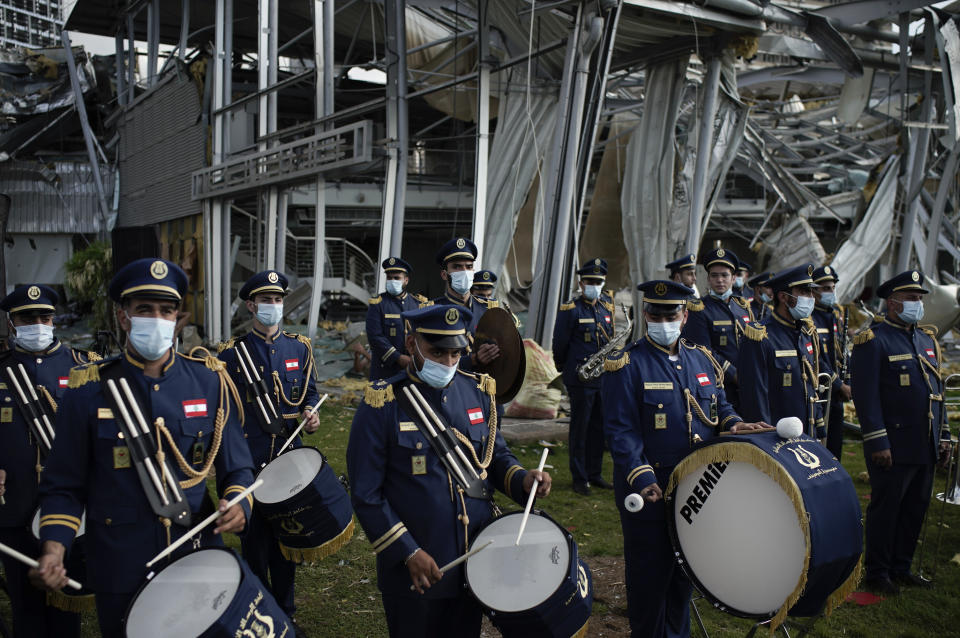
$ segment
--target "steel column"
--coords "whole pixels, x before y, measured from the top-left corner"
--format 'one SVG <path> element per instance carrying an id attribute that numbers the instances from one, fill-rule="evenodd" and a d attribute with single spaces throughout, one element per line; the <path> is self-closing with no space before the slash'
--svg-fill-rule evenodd
<path id="1" fill-rule="evenodd" d="M 181 27 L 178 51 L 178 57 L 181 61 L 185 61 L 187 47 L 190 23 L 190 0 L 181 0 Z"/>
<path id="2" fill-rule="evenodd" d="M 478 6 L 479 27 L 478 32 L 479 50 L 477 87 L 478 91 L 476 147 L 475 156 L 474 202 L 472 232 L 472 238 L 477 247 L 477 264 L 483 264 L 482 260 L 486 227 L 488 169 L 489 155 L 489 107 L 491 65 L 488 60 L 489 50 L 488 5 L 481 2 Z"/>
<path id="3" fill-rule="evenodd" d="M 128 49 L 128 80 L 127 85 L 128 91 L 127 104 L 132 103 L 135 97 L 135 92 L 137 65 L 137 58 L 135 37 L 134 14 L 127 13 L 126 18 Z"/>
<path id="4" fill-rule="evenodd" d="M 150 0 L 147 9 L 147 35 L 148 39 L 147 62 L 147 70 L 148 86 L 153 87 L 157 81 L 159 49 L 159 42 L 160 0 Z"/>
<path id="5" fill-rule="evenodd" d="M 115 35 L 115 78 L 118 104 L 122 106 L 127 104 L 126 83 L 126 71 L 125 58 L 124 37 L 119 27 Z"/>
<path id="6" fill-rule="evenodd" d="M 717 110 L 718 97 L 722 60 L 718 55 L 709 59 L 707 75 L 703 84 L 703 104 L 697 143 L 697 152 L 694 169 L 693 188 L 690 200 L 690 213 L 687 240 L 687 252 L 697 254 L 702 234 L 702 221 L 704 217 L 707 195 L 707 178 L 713 145 L 714 123 Z"/>

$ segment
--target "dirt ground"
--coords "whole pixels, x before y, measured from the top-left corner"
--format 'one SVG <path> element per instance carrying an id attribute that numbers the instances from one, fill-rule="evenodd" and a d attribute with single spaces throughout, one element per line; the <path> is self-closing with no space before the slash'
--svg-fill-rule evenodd
<path id="1" fill-rule="evenodd" d="M 593 581 L 594 596 L 593 611 L 586 634 L 587 638 L 608 638 L 629 636 L 629 630 L 625 586 L 623 579 L 623 557 L 605 557 L 586 557 L 586 561 L 590 568 Z M 481 638 L 495 638 L 500 635 L 485 616 Z"/>

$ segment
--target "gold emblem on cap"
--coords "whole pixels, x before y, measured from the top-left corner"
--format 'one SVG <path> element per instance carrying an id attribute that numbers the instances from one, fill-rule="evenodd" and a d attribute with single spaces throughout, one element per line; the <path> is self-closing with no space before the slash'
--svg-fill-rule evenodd
<path id="1" fill-rule="evenodd" d="M 654 290 L 657 295 L 662 296 L 666 294 L 667 290 L 667 285 L 662 282 L 657 283 Z"/>
<path id="2" fill-rule="evenodd" d="M 463 238 L 459 238 L 456 243 L 456 247 L 459 249 L 463 249 L 464 248 L 466 243 L 464 239 Z"/>
<path id="3" fill-rule="evenodd" d="M 392 257 L 390 259 L 389 257 L 388 263 L 389 265 L 393 265 L 396 263 L 396 259 Z"/>
<path id="4" fill-rule="evenodd" d="M 459 319 L 459 311 L 455 308 L 451 308 L 447 310 L 445 316 L 445 320 L 448 325 L 453 325 L 457 323 Z"/>
<path id="5" fill-rule="evenodd" d="M 483 275 L 483 279 L 489 281 L 490 279 L 490 273 L 488 272 L 484 272 Z"/>
<path id="6" fill-rule="evenodd" d="M 279 279 L 279 278 L 276 272 L 270 272 L 267 277 L 268 281 L 271 283 L 277 283 Z"/>
<path id="7" fill-rule="evenodd" d="M 41 293 L 40 289 L 36 286 L 30 286 L 27 292 L 27 296 L 32 300 L 36 300 L 40 297 Z"/>
<path id="8" fill-rule="evenodd" d="M 155 260 L 151 265 L 150 270 L 150 274 L 156 279 L 162 279 L 166 277 L 168 273 L 168 268 L 166 264 L 161 260 Z"/>
<path id="9" fill-rule="evenodd" d="M 601 264 L 601 260 L 600 258 L 596 258 L 594 262 L 596 266 Z"/>
<path id="10" fill-rule="evenodd" d="M 827 267 L 824 267 L 824 273 L 828 275 L 832 274 L 831 273 L 831 269 L 829 266 L 825 266 Z"/>
<path id="11" fill-rule="evenodd" d="M 812 265 L 813 264 L 808 264 L 807 271 L 808 276 L 812 276 L 813 274 L 814 269 Z"/>
<path id="12" fill-rule="evenodd" d="M 917 271 L 913 271 L 912 276 L 913 281 L 915 282 L 919 282 L 920 280 L 920 276 L 918 272 Z"/>
<path id="13" fill-rule="evenodd" d="M 721 248 L 717 250 L 716 255 L 719 258 L 723 258 L 726 254 L 724 249 Z"/>

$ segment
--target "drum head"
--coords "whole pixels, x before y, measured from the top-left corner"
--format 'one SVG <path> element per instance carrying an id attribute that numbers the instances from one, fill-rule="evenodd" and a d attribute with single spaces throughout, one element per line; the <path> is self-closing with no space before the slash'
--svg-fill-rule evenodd
<path id="1" fill-rule="evenodd" d="M 262 503 L 271 504 L 283 502 L 298 493 L 311 483 L 323 466 L 323 457 L 319 451 L 311 447 L 301 447 L 286 452 L 266 465 L 257 476 L 265 482 L 254 493 L 255 500 Z"/>
<path id="2" fill-rule="evenodd" d="M 125 623 L 126 635 L 130 638 L 162 635 L 173 636 L 199 636 L 218 621 L 233 599 L 241 582 L 241 568 L 237 559 L 231 552 L 219 549 L 198 550 L 181 558 L 159 571 L 138 593 L 131 604 Z"/>
<path id="3" fill-rule="evenodd" d="M 499 612 L 518 612 L 535 607 L 550 597 L 564 581 L 570 570 L 570 547 L 566 534 L 556 523 L 544 517 L 531 512 L 519 546 L 515 544 L 523 512 L 516 512 L 495 519 L 478 533 L 471 546 L 476 548 L 492 539 L 493 543 L 467 560 L 465 572 L 468 586 L 482 605 Z"/>
<path id="4" fill-rule="evenodd" d="M 714 485 L 709 477 L 719 474 L 706 465 L 695 469 L 679 482 L 673 494 L 673 512 L 669 514 L 675 549 L 686 563 L 685 569 L 702 592 L 714 602 L 729 608 L 729 612 L 750 617 L 771 617 L 795 590 L 804 573 L 806 546 L 803 530 L 791 498 L 771 477 L 747 462 L 729 462 Z"/>
<path id="5" fill-rule="evenodd" d="M 40 540 L 39 524 L 41 515 L 41 509 L 38 507 L 32 520 L 31 529 L 33 535 L 35 539 Z M 81 538 L 85 533 L 85 512 L 81 515 L 81 520 L 79 528 L 74 538 Z"/>

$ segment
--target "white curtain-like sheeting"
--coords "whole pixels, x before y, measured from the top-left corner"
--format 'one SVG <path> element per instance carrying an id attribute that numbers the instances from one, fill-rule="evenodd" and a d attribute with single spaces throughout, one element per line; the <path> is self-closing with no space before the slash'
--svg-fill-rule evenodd
<path id="1" fill-rule="evenodd" d="M 899 166 L 900 156 L 892 156 L 886 163 L 877 189 L 862 220 L 839 248 L 831 264 L 832 268 L 838 273 L 839 279 L 836 289 L 838 303 L 847 303 L 853 300 L 862 288 L 864 277 L 880 260 L 889 246 L 893 230 L 894 210 L 897 188 L 897 177 Z"/>
<path id="2" fill-rule="evenodd" d="M 826 253 L 810 224 L 802 217 L 794 215 L 789 217 L 780 227 L 770 232 L 763 240 L 763 245 L 760 250 L 761 257 L 769 254 L 770 258 L 765 269 L 776 272 L 788 268 L 811 262 L 815 267 L 825 263 Z"/>
<path id="3" fill-rule="evenodd" d="M 496 131 L 490 148 L 487 190 L 487 214 L 482 267 L 498 273 L 498 295 L 503 295 L 511 289 L 510 277 L 504 268 L 514 235 L 518 214 L 526 199 L 538 167 L 550 145 L 550 132 L 555 126 L 557 115 L 557 97 L 555 93 L 548 94 L 531 92 L 528 115 L 527 94 L 523 83 L 511 82 L 500 98 Z M 543 203 L 541 197 L 537 197 L 533 238 L 537 238 L 542 227 Z M 529 246 L 514 247 L 520 251 L 531 251 L 531 263 L 536 263 L 537 240 Z"/>
<path id="4" fill-rule="evenodd" d="M 644 106 L 641 120 L 627 147 L 625 162 L 625 172 L 621 195 L 623 240 L 629 256 L 630 275 L 633 282 L 642 282 L 661 275 L 663 266 L 674 253 L 674 248 L 684 242 L 687 227 L 686 218 L 680 223 L 671 223 L 675 180 L 676 124 L 680 109 L 689 57 L 685 56 L 646 67 Z"/>

